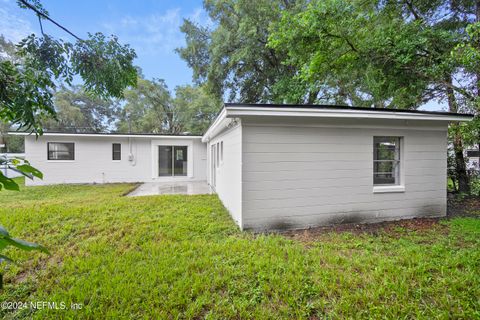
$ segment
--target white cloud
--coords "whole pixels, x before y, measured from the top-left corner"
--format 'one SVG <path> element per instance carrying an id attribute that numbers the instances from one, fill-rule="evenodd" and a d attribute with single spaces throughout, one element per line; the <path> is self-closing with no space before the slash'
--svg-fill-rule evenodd
<path id="1" fill-rule="evenodd" d="M 186 18 L 195 23 L 202 26 L 207 27 L 212 27 L 214 23 L 211 19 L 207 14 L 203 8 L 196 8 L 191 14 L 186 17 Z"/>
<path id="2" fill-rule="evenodd" d="M 4 34 L 5 38 L 15 43 L 16 43 L 30 34 L 34 32 L 31 25 L 29 21 L 24 18 L 20 12 L 20 10 L 15 2 L 6 0 L 2 0 L 2 4 L 0 8 L 0 34 Z"/>
<path id="3" fill-rule="evenodd" d="M 118 20 L 105 23 L 103 25 L 108 33 L 117 35 L 122 43 L 128 43 L 136 50 L 138 54 L 147 55 L 154 55 L 160 53 L 172 53 L 174 49 L 184 45 L 184 35 L 179 31 L 185 17 L 202 25 L 209 20 L 202 8 L 195 9 L 192 13 L 182 16 L 180 8 L 167 10 L 165 13 L 153 13 L 146 16 L 125 16 Z"/>
<path id="4" fill-rule="evenodd" d="M 177 47 L 182 45 L 182 41 L 183 37 L 180 36 L 179 28 L 182 22 L 179 8 L 173 10 L 169 10 L 163 14 L 153 14 L 143 17 L 126 16 L 114 22 L 105 23 L 104 26 L 108 32 L 117 35 L 122 43 L 129 43 L 134 48 L 144 54 L 154 54 L 158 52 L 171 52 Z"/>

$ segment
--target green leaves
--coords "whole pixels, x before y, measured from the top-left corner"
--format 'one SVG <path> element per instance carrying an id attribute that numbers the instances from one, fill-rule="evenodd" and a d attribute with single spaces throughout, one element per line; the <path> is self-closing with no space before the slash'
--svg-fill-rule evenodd
<path id="1" fill-rule="evenodd" d="M 49 73 L 44 70 L 38 70 L 27 64 L 23 65 L 9 61 L 0 61 L 0 120 L 21 126 L 27 129 L 32 129 L 36 132 L 41 133 L 41 128 L 38 120 L 44 117 L 54 117 L 55 113 L 53 104 L 51 91 L 54 87 L 54 84 L 50 77 Z"/>
<path id="2" fill-rule="evenodd" d="M 136 86 L 137 72 L 133 65 L 133 61 L 136 56 L 135 52 L 127 45 L 121 45 L 115 36 L 107 37 L 100 33 L 89 34 L 87 40 L 77 39 L 74 43 L 55 38 L 43 33 L 39 38 L 33 33 L 21 41 L 17 46 L 17 50 L 6 55 L 0 55 L 0 120 L 34 132 L 38 135 L 42 133 L 42 119 L 56 119 L 56 114 L 53 102 L 53 93 L 56 89 L 56 83 L 62 83 L 71 84 L 74 76 L 78 74 L 84 80 L 86 91 L 97 96 L 122 98 L 125 87 Z M 35 11 L 43 18 L 48 19 L 48 12 L 43 8 L 39 0 L 17 1 L 20 7 Z"/>
<path id="3" fill-rule="evenodd" d="M 217 99 L 207 92 L 203 86 L 177 86 L 175 89 L 175 98 L 168 89 L 164 81 L 159 79 L 148 80 L 139 78 L 137 87 L 125 90 L 125 104 L 121 110 L 117 124 L 117 130 L 120 132 L 149 132 L 175 134 L 187 132 L 193 134 L 203 134 L 215 117 L 221 107 L 221 101 Z"/>
<path id="4" fill-rule="evenodd" d="M 0 191 L 2 190 L 2 186 L 5 190 L 11 190 L 18 191 L 20 190 L 18 185 L 13 179 L 6 177 L 0 170 Z"/>
<path id="5" fill-rule="evenodd" d="M 9 158 L 5 156 L 0 156 L 0 168 L 6 168 L 17 172 L 30 179 L 36 178 L 43 179 L 43 174 L 37 169 L 31 166 L 27 160 L 18 158 Z M 5 176 L 0 169 L 0 190 L 2 190 L 2 186 L 6 190 L 10 190 L 19 191 L 19 187 L 17 183 L 12 179 Z"/>
<path id="6" fill-rule="evenodd" d="M 246 102 L 256 102 L 283 101 L 286 96 L 284 90 L 276 90 L 275 84 L 279 82 L 286 83 L 293 79 L 296 70 L 285 63 L 285 50 L 274 50 L 266 46 L 271 24 L 280 18 L 282 10 L 292 10 L 305 1 L 257 0 L 258 1 L 210 0 L 204 3 L 205 8 L 214 23 L 214 27 L 210 29 L 198 25 L 191 21 L 185 20 L 181 28 L 186 38 L 186 46 L 176 50 L 193 70 L 194 80 L 199 84 L 204 85 L 207 90 L 218 98 L 222 98 L 226 96 L 231 100 Z M 302 102 L 307 95 L 302 94 L 300 99 L 292 102 Z"/>
<path id="7" fill-rule="evenodd" d="M 78 41 L 72 48 L 71 53 L 71 66 L 73 71 L 81 76 L 85 83 L 85 88 L 98 96 L 105 98 L 111 97 L 122 98 L 124 89 L 129 86 L 136 86 L 137 76 L 137 70 L 133 65 L 133 61 L 136 57 L 135 51 L 128 45 L 121 45 L 116 36 L 106 37 L 101 33 L 89 34 L 88 33 L 89 40 Z"/>
<path id="8" fill-rule="evenodd" d="M 9 246 L 12 246 L 25 251 L 32 251 L 34 250 L 49 254 L 49 251 L 45 247 L 38 244 L 19 239 L 11 237 L 7 230 L 2 226 L 0 226 L 0 252 Z M 6 262 L 13 263 L 14 261 L 10 258 L 0 253 L 0 262 Z M 2 287 L 1 278 L 0 279 L 0 288 Z"/>
<path id="9" fill-rule="evenodd" d="M 7 230 L 2 226 L 0 226 L 0 236 L 4 236 L 8 237 L 10 236 Z"/>
<path id="10" fill-rule="evenodd" d="M 5 156 L 0 156 L 0 168 L 7 168 L 20 173 L 26 177 L 32 179 L 34 177 L 42 179 L 43 175 L 39 170 L 31 166 L 27 160 L 16 158 L 8 158 Z M 12 246 L 25 251 L 37 250 L 49 254 L 48 250 L 44 247 L 38 244 L 15 238 L 12 238 L 8 231 L 2 226 L 0 226 L 0 252 L 9 246 Z M 18 184 L 12 179 L 5 176 L 0 169 L 0 191 L 3 189 L 8 190 L 19 191 L 20 189 Z M 0 262 L 14 262 L 10 258 L 0 253 Z M 0 290 L 3 286 L 3 278 L 0 273 Z"/>
<path id="11" fill-rule="evenodd" d="M 89 40 L 78 40 L 74 43 L 58 40 L 48 35 L 37 36 L 33 34 L 22 40 L 18 45 L 18 55 L 23 58 L 23 64 L 33 69 L 45 72 L 53 78 L 71 85 L 74 74 L 79 74 L 84 81 L 85 88 L 90 92 L 103 98 L 114 97 L 121 98 L 126 87 L 136 85 L 137 71 L 133 65 L 133 61 L 136 55 L 129 45 L 121 45 L 115 36 L 107 37 L 100 33 L 88 34 Z M 49 82 L 48 86 L 54 89 L 55 85 Z"/>
<path id="12" fill-rule="evenodd" d="M 320 88 L 320 99 L 328 103 L 344 102 L 352 105 L 398 108 L 416 108 L 429 101 L 445 97 L 445 79 L 452 76 L 465 82 L 462 75 L 463 67 L 452 59 L 451 51 L 464 37 L 468 19 L 459 17 L 463 15 L 458 7 L 451 7 L 448 1 L 436 1 L 424 0 L 412 2 L 386 2 L 381 4 L 377 1 L 317 0 L 311 2 L 298 12 L 283 10 L 281 19 L 271 24 L 268 46 L 278 51 L 286 50 L 288 58 L 284 61 L 299 72 L 294 77 L 312 86 Z M 462 88 L 454 88 L 456 94 L 466 97 L 472 85 L 466 85 Z M 466 57 L 476 57 L 465 44 L 457 50 Z M 467 32 L 472 40 L 472 44 L 478 48 L 478 40 L 474 40 L 474 27 L 468 27 Z M 474 4 L 469 2 L 467 11 L 474 11 Z M 473 64 L 464 63 L 465 67 Z"/>
<path id="13" fill-rule="evenodd" d="M 10 245 L 18 248 L 25 251 L 30 251 L 35 250 L 43 252 L 49 254 L 49 251 L 44 247 L 38 244 L 19 239 L 8 237 L 10 236 L 4 236 L 0 237 L 0 247 L 2 243 L 6 244 L 6 246 Z"/>
<path id="14" fill-rule="evenodd" d="M 33 250 L 42 252 L 48 254 L 50 254 L 47 248 L 41 245 L 23 240 L 22 239 L 12 238 L 7 230 L 2 226 L 0 226 L 0 252 L 9 246 L 12 246 L 25 251 L 33 251 Z M 0 263 L 4 262 L 15 263 L 12 259 L 7 256 L 0 254 Z M 0 289 L 3 288 L 3 278 L 0 273 Z"/>
<path id="15" fill-rule="evenodd" d="M 18 172 L 19 172 L 26 176 L 29 175 L 36 177 L 40 179 L 43 179 L 43 174 L 37 169 L 33 167 L 28 164 L 24 164 L 16 166 L 15 170 Z"/>

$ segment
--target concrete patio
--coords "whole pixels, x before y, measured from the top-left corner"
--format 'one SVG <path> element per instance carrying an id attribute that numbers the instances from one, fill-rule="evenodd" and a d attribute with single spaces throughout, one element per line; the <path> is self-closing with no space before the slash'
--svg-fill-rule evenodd
<path id="1" fill-rule="evenodd" d="M 213 192 L 210 186 L 204 181 L 187 181 L 185 182 L 150 182 L 141 184 L 140 186 L 128 194 L 127 196 L 143 196 L 154 195 L 177 194 L 191 195 L 202 194 L 212 194 Z"/>

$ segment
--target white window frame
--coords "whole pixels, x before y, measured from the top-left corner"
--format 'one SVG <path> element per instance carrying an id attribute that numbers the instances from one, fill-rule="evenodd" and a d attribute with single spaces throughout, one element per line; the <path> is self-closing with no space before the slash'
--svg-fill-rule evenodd
<path id="1" fill-rule="evenodd" d="M 75 142 L 69 141 L 48 141 L 47 144 L 47 161 L 50 162 L 74 162 L 76 158 L 76 147 Z M 49 151 L 50 144 L 73 144 L 73 159 L 50 159 L 49 153 L 50 155 L 50 149 Z"/>
<path id="2" fill-rule="evenodd" d="M 399 192 L 405 192 L 404 177 L 404 137 L 400 136 L 390 136 L 386 135 L 380 136 L 373 136 L 373 148 L 372 159 L 373 167 L 372 174 L 373 192 L 376 193 Z M 396 170 L 395 183 L 391 184 L 374 184 L 375 170 L 375 162 L 380 162 L 382 161 L 396 162 Z M 375 154 L 376 140 L 380 138 L 386 138 L 390 139 L 394 138 L 396 141 L 395 147 L 396 147 L 396 160 L 375 160 Z"/>
<path id="3" fill-rule="evenodd" d="M 122 150 L 123 148 L 122 143 L 118 142 L 112 142 L 112 162 L 121 162 L 122 158 Z M 113 150 L 115 144 L 121 145 L 120 146 L 120 159 L 118 160 L 113 159 L 114 152 L 114 148 Z"/>

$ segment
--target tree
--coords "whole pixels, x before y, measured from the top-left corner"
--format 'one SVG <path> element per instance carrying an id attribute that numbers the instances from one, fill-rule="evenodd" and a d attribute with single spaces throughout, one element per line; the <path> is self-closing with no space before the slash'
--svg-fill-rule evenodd
<path id="1" fill-rule="evenodd" d="M 328 92 L 332 92 L 335 100 L 356 105 L 396 108 L 415 108 L 431 100 L 442 100 L 446 102 L 451 112 L 460 112 L 467 103 L 474 103 L 478 96 L 472 92 L 470 87 L 459 80 L 464 77 L 464 66 L 452 58 L 452 51 L 465 40 L 467 27 L 475 18 L 476 4 L 472 1 L 462 1 L 456 2 L 431 0 L 405 1 L 356 1 L 336 0 L 320 1 L 309 2 L 304 11 L 298 13 L 284 12 L 281 20 L 273 26 L 268 45 L 275 49 L 287 48 L 288 59 L 284 62 L 300 71 L 295 77 L 316 87 L 322 87 Z M 459 125 L 453 123 L 452 127 L 459 191 L 468 192 L 469 187 L 466 173 L 461 132 Z"/>
<path id="2" fill-rule="evenodd" d="M 208 126 L 220 108 L 220 102 L 207 93 L 203 88 L 194 86 L 180 86 L 175 89 L 175 96 L 174 98 L 163 80 L 155 79 L 151 81 L 139 78 L 137 87 L 125 90 L 125 104 L 119 113 L 119 120 L 117 124 L 117 130 L 121 132 L 127 132 L 142 133 L 146 132 L 170 134 L 189 133 L 201 134 Z"/>
<path id="3" fill-rule="evenodd" d="M 206 91 L 204 87 L 198 86 L 184 85 L 186 86 L 179 86 L 175 88 L 175 97 L 173 103 L 179 115 L 179 122 L 182 126 L 182 132 L 187 132 L 191 134 L 202 135 L 208 128 L 218 113 L 222 106 L 222 101 L 214 97 Z"/>
<path id="4" fill-rule="evenodd" d="M 56 39 L 42 32 L 40 38 L 33 34 L 21 41 L 15 54 L 20 62 L 2 58 L 0 62 L 0 118 L 34 131 L 40 134 L 42 129 L 39 123 L 39 119 L 55 116 L 52 94 L 56 87 L 56 82 L 62 81 L 68 84 L 72 83 L 74 74 L 78 74 L 83 79 L 86 90 L 102 97 L 122 97 L 124 87 L 135 85 L 137 73 L 132 64 L 133 60 L 136 56 L 134 51 L 127 45 L 121 45 L 115 36 L 107 37 L 100 33 L 88 34 L 88 39 L 83 40 L 53 20 L 38 1 L 18 0 L 21 7 L 34 11 L 39 18 L 40 27 L 44 19 L 56 24 L 77 40 L 73 43 Z"/>
<path id="5" fill-rule="evenodd" d="M 33 11 L 38 16 L 42 34 L 39 38 L 33 34 L 21 41 L 14 51 L 11 45 L 6 45 L 3 38 L 3 46 L 8 54 L 0 55 L 0 119 L 10 124 L 38 134 L 42 133 L 42 120 L 50 118 L 57 118 L 53 102 L 53 94 L 58 82 L 72 83 L 73 75 L 78 74 L 83 79 L 86 90 L 94 95 L 105 98 L 110 97 L 122 97 L 123 91 L 125 87 L 136 84 L 137 71 L 132 64 L 133 60 L 136 56 L 134 51 L 127 45 L 121 45 L 115 36 L 107 37 L 100 33 L 89 34 L 87 40 L 81 39 L 70 31 L 53 20 L 37 0 L 18 0 L 19 6 Z M 42 21 L 48 20 L 68 33 L 77 40 L 73 43 L 56 39 L 43 33 Z M 7 180 L 2 174 L 0 182 L 4 187 L 16 184 L 13 180 Z"/>
<path id="6" fill-rule="evenodd" d="M 115 36 L 107 37 L 100 33 L 88 34 L 88 39 L 83 40 L 51 18 L 48 13 L 42 6 L 39 0 L 17 0 L 20 7 L 33 11 L 39 18 L 41 33 L 40 38 L 33 34 L 24 39 L 17 45 L 17 49 L 9 54 L 0 56 L 0 121 L 29 130 L 36 134 L 42 134 L 42 119 L 55 117 L 56 113 L 53 105 L 53 93 L 58 82 L 72 83 L 73 76 L 77 74 L 83 79 L 85 87 L 92 94 L 103 97 L 121 97 L 125 88 L 136 84 L 137 73 L 132 64 L 133 60 L 136 56 L 134 51 L 127 45 L 121 45 Z M 0 158 L 0 164 L 18 172 L 29 178 L 35 177 L 42 178 L 42 173 L 31 166 L 27 160 Z M 17 239 L 12 238 L 2 226 L 0 230 L 0 252 L 9 245 L 25 250 L 37 250 L 48 252 L 42 246 Z M 77 40 L 73 43 L 56 39 L 44 33 L 42 24 L 45 20 L 49 21 L 65 31 Z M 20 190 L 18 184 L 12 179 L 7 178 L 0 171 L 0 189 Z M 5 261 L 11 261 L 8 257 L 1 255 L 0 260 Z M 11 47 L 6 45 L 7 49 L 11 51 Z M 0 287 L 2 282 L 0 276 Z"/>
<path id="7" fill-rule="evenodd" d="M 5 147 L 2 149 L 0 146 L 0 153 L 4 152 L 9 153 L 24 153 L 24 137 L 20 136 L 12 135 L 8 135 L 9 130 L 14 132 L 15 128 L 11 127 L 10 124 L 0 122 L 0 144 L 5 144 Z"/>
<path id="8" fill-rule="evenodd" d="M 204 84 L 206 89 L 220 99 L 227 95 L 230 101 L 234 100 L 244 102 L 282 102 L 286 99 L 290 102 L 299 102 L 310 101 L 309 87 L 298 81 L 294 76 L 298 70 L 282 63 L 286 57 L 283 50 L 275 50 L 266 46 L 269 35 L 269 28 L 272 22 L 280 19 L 282 11 L 300 9 L 303 1 L 265 0 L 252 1 L 248 0 L 206 0 L 203 5 L 216 26 L 212 29 L 200 26 L 189 20 L 185 20 L 181 28 L 186 38 L 187 46 L 176 50 L 193 70 L 194 81 L 198 84 Z M 286 95 L 285 91 L 302 86 L 303 91 L 300 96 Z"/>
<path id="9" fill-rule="evenodd" d="M 120 112 L 120 119 L 117 125 L 117 129 L 122 132 L 130 132 L 143 133 L 147 132 L 156 133 L 179 133 L 179 128 L 178 119 L 174 112 L 172 104 L 172 99 L 164 80 L 160 79 L 147 80 L 139 78 L 137 87 L 125 90 L 125 104 L 123 108 Z"/>
<path id="10" fill-rule="evenodd" d="M 70 88 L 62 87 L 54 94 L 54 103 L 57 119 L 47 119 L 42 122 L 42 127 L 48 131 L 75 132 L 103 132 L 107 130 L 114 120 L 114 117 L 117 111 L 117 106 L 114 100 L 99 97 L 87 92 L 83 86 L 77 85 Z"/>

